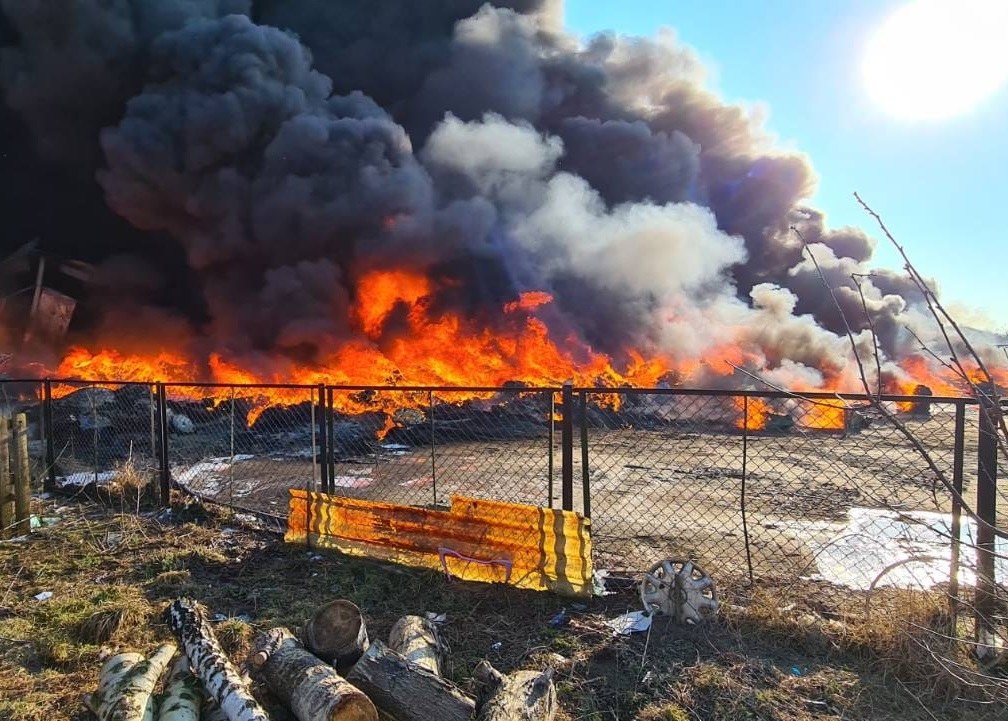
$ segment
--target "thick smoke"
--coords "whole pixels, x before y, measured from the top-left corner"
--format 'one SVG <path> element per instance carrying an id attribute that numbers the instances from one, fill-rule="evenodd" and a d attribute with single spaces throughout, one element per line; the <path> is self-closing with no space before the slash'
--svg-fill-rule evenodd
<path id="1" fill-rule="evenodd" d="M 630 349 L 696 358 L 726 345 L 746 346 L 745 361 L 780 380 L 814 386 L 839 380 L 848 351 L 843 320 L 818 275 L 824 274 L 862 346 L 873 326 L 889 359 L 912 348 L 903 325 L 918 327 L 920 297 L 908 280 L 870 269 L 874 241 L 856 228 L 830 229 L 821 213 L 804 205 L 817 181 L 806 156 L 778 150 L 754 113 L 725 103 L 705 88 L 705 68 L 669 31 L 648 40 L 603 34 L 582 42 L 561 29 L 562 4 L 553 0 L 394 2 L 299 0 L 0 0 L 5 26 L 0 68 L 5 104 L 3 125 L 30 135 L 35 155 L 19 156 L 43 199 L 49 167 L 86 198 L 98 197 L 130 226 L 92 240 L 91 255 L 101 262 L 95 295 L 105 302 L 96 325 L 127 335 L 156 320 L 215 349 L 240 353 L 284 353 L 310 361 L 322 346 L 354 336 L 353 309 L 361 275 L 375 268 L 414 267 L 436 281 L 432 310 L 451 309 L 488 325 L 499 321 L 501 305 L 530 290 L 546 290 L 556 299 L 539 313 L 558 339 L 573 338 L 620 358 Z M 8 209 L 23 216 L 18 228 L 45 214 L 44 200 Z M 172 252 L 185 261 L 185 273 L 164 269 Z M 47 247 L 62 247 L 60 226 L 48 228 Z M 63 222 L 68 235 L 85 216 L 69 212 Z"/>

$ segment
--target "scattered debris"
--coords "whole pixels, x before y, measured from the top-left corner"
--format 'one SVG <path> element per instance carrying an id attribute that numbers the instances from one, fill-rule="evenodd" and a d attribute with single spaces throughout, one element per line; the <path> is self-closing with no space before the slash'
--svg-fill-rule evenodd
<path id="1" fill-rule="evenodd" d="M 607 621 L 606 625 L 612 629 L 616 635 L 628 636 L 632 634 L 646 631 L 651 627 L 652 619 L 652 615 L 643 611 L 632 611 L 621 615 Z"/>
<path id="2" fill-rule="evenodd" d="M 46 601 L 52 598 L 54 594 L 50 591 L 44 591 L 37 594 L 33 597 L 36 601 Z"/>
<path id="3" fill-rule="evenodd" d="M 566 608 L 562 608 L 560 612 L 554 616 L 548 621 L 548 625 L 553 628 L 563 628 L 569 624 L 569 618 L 566 611 Z"/>

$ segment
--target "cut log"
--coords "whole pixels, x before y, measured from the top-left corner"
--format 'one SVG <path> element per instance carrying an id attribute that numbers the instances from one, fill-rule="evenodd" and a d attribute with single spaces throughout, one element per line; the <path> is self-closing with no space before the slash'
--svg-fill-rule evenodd
<path id="1" fill-rule="evenodd" d="M 346 669 L 353 665 L 368 648 L 368 636 L 366 626 L 360 609 L 350 601 L 339 599 L 325 604 L 317 609 L 305 624 L 302 639 L 305 646 L 310 652 L 338 669 Z"/>
<path id="2" fill-rule="evenodd" d="M 523 670 L 514 672 L 506 676 L 495 669 L 486 661 L 482 661 L 473 672 L 473 678 L 483 686 L 476 721 L 552 721 L 557 711 L 557 698 L 553 679 L 554 670 L 550 667 L 541 672 Z"/>
<path id="3" fill-rule="evenodd" d="M 252 695 L 246 681 L 228 659 L 215 636 L 203 607 L 195 601 L 183 598 L 173 601 L 166 612 L 167 622 L 179 638 L 184 651 L 191 663 L 196 675 L 209 695 L 216 701 L 229 721 L 269 721 L 269 717 Z"/>
<path id="4" fill-rule="evenodd" d="M 164 672 L 176 650 L 175 644 L 164 644 L 147 660 L 139 653 L 123 653 L 109 658 L 102 667 L 97 691 L 85 699 L 85 703 L 100 721 L 154 721 L 154 701 L 152 697 L 153 689 Z"/>
<path id="5" fill-rule="evenodd" d="M 437 627 L 427 619 L 412 615 L 408 615 L 399 619 L 390 631 L 388 645 L 390 649 L 400 654 L 410 662 L 428 670 L 439 676 L 444 663 L 444 645 Z"/>
<path id="6" fill-rule="evenodd" d="M 200 711 L 203 701 L 203 693 L 199 682 L 192 674 L 188 657 L 183 653 L 176 661 L 167 682 L 165 693 L 160 705 L 158 715 L 158 721 L 200 721 Z"/>
<path id="7" fill-rule="evenodd" d="M 379 641 L 374 641 L 347 675 L 347 679 L 371 698 L 381 711 L 399 721 L 469 721 L 475 709 L 475 701 L 449 682 L 426 668 L 410 663 L 406 658 L 392 650 Z"/>
<path id="8" fill-rule="evenodd" d="M 287 628 L 274 628 L 257 636 L 250 651 L 248 666 L 265 681 L 274 694 L 289 707 L 300 721 L 377 721 L 378 715 L 375 706 L 367 696 L 340 676 L 333 667 L 308 652 L 297 638 Z"/>

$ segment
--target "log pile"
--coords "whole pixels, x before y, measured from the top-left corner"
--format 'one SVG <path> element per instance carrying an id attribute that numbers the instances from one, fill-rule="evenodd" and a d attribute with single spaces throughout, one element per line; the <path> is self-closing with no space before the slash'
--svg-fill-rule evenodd
<path id="1" fill-rule="evenodd" d="M 305 622 L 300 639 L 286 627 L 269 628 L 256 636 L 247 658 L 237 665 L 228 658 L 214 634 L 206 609 L 195 600 L 179 598 L 165 610 L 165 619 L 179 643 L 165 643 L 149 658 L 131 651 L 110 657 L 102 666 L 97 690 L 84 698 L 85 704 L 100 721 L 268 721 L 270 717 L 258 697 L 265 692 L 299 721 L 552 721 L 558 709 L 552 669 L 518 671 L 504 676 L 484 660 L 474 671 L 472 683 L 477 699 L 442 676 L 448 652 L 437 625 L 422 617 L 405 615 L 393 627 L 386 642 L 369 640 L 363 615 L 354 604 L 341 599 L 322 606 Z M 160 679 L 170 667 L 161 695 L 156 693 Z"/>

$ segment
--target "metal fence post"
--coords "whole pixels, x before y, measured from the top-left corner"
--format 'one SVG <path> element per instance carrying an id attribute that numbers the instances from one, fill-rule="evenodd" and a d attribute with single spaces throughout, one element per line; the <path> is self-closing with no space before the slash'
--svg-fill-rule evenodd
<path id="1" fill-rule="evenodd" d="M 555 396 L 555 392 L 551 391 L 549 392 L 550 399 L 548 416 L 548 493 L 546 507 L 553 508 L 554 492 L 554 451 L 555 429 L 555 413 L 556 407 Z"/>
<path id="2" fill-rule="evenodd" d="M 429 415 L 431 438 L 431 474 L 433 493 L 433 502 L 436 507 L 438 502 L 437 495 L 436 460 L 435 426 L 434 411 L 434 400 L 433 391 L 429 391 Z"/>
<path id="3" fill-rule="evenodd" d="M 585 518 L 591 518 L 591 503 L 588 440 L 587 407 L 587 393 L 583 389 L 580 393 L 580 411 L 579 415 L 580 429 L 581 458 L 582 478 L 583 514 Z"/>
<path id="4" fill-rule="evenodd" d="M 320 486 L 319 490 L 323 493 L 328 493 L 328 416 L 326 410 L 326 390 L 325 385 L 321 384 L 317 387 L 318 393 L 318 400 L 319 412 L 321 416 L 321 433 L 319 434 L 320 480 Z"/>
<path id="5" fill-rule="evenodd" d="M 949 595 L 950 613 L 952 630 L 950 634 L 955 635 L 959 602 L 959 582 L 961 517 L 963 482 L 964 459 L 965 403 L 961 401 L 956 403 L 955 410 L 952 513 L 951 532 Z"/>
<path id="6" fill-rule="evenodd" d="M 51 381 L 46 379 L 43 384 L 43 401 L 42 412 L 45 435 L 45 454 L 46 472 L 43 490 L 47 492 L 54 492 L 56 488 L 55 448 L 53 426 L 52 401 L 52 388 Z"/>
<path id="7" fill-rule="evenodd" d="M 310 404 L 310 426 L 312 474 L 310 482 L 306 486 L 306 492 L 312 492 L 318 480 L 318 452 L 317 429 L 317 419 L 315 399 L 315 388 L 309 388 Z"/>
<path id="8" fill-rule="evenodd" d="M 572 381 L 566 381 L 562 389 L 562 426 L 561 430 L 562 460 L 562 509 L 568 511 L 573 510 L 573 419 L 574 415 Z"/>
<path id="9" fill-rule="evenodd" d="M 994 389 L 984 383 L 978 388 L 979 408 L 978 471 L 976 508 L 978 514 L 976 561 L 977 567 L 975 597 L 977 655 L 984 658 L 996 652 L 994 622 L 993 618 L 997 610 L 994 575 L 996 506 L 997 502 L 998 421 L 1001 412 Z"/>
<path id="10" fill-rule="evenodd" d="M 327 426 L 327 448 L 328 454 L 326 458 L 328 486 L 326 492 L 331 493 L 335 493 L 335 478 L 336 474 L 335 463 L 335 430 L 334 407 L 334 391 L 332 387 L 328 387 L 326 398 L 326 409 L 325 413 Z"/>
<path id="11" fill-rule="evenodd" d="M 230 440 L 229 451 L 230 455 L 229 462 L 229 509 L 232 514 L 234 513 L 234 471 L 235 449 L 235 387 L 231 386 L 230 409 Z"/>
<path id="12" fill-rule="evenodd" d="M 166 393 L 164 383 L 158 382 L 157 387 L 158 421 L 159 443 L 160 487 L 160 498 L 163 507 L 170 507 L 170 473 L 168 453 L 168 427 Z"/>
<path id="13" fill-rule="evenodd" d="M 741 490 L 740 507 L 742 519 L 742 526 L 745 548 L 748 574 L 750 586 L 753 582 L 753 569 L 751 555 L 751 549 L 747 523 L 746 492 L 748 444 L 749 395 L 743 395 L 742 455 Z"/>

